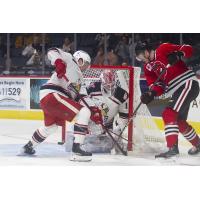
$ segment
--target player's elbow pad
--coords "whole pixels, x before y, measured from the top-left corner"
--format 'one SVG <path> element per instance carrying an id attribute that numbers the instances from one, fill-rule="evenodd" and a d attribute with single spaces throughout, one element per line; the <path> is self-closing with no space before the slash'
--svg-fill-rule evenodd
<path id="1" fill-rule="evenodd" d="M 63 61 L 62 59 L 57 59 L 55 62 L 56 71 L 58 78 L 61 78 L 65 75 L 66 71 L 66 65 Z"/>

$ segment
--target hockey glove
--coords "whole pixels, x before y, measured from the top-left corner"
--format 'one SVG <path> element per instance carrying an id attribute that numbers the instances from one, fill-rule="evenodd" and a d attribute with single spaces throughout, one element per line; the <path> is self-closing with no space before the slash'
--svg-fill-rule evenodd
<path id="1" fill-rule="evenodd" d="M 103 122 L 101 110 L 97 107 L 93 106 L 89 108 L 91 109 L 91 115 L 90 119 L 97 124 L 102 124 Z"/>
<path id="2" fill-rule="evenodd" d="M 180 51 L 176 51 L 178 52 L 173 52 L 171 53 L 167 56 L 168 62 L 170 65 L 174 65 L 175 64 L 179 61 L 181 60 L 184 55 L 184 53 Z"/>
<path id="3" fill-rule="evenodd" d="M 55 62 L 56 71 L 58 79 L 59 78 L 60 79 L 64 77 L 66 72 L 66 66 L 64 62 L 60 59 L 57 59 Z"/>
<path id="4" fill-rule="evenodd" d="M 145 92 L 145 93 L 141 95 L 141 102 L 144 104 L 149 104 L 152 100 L 153 102 L 155 95 L 156 97 L 156 92 L 154 91 L 148 91 L 150 92 Z"/>

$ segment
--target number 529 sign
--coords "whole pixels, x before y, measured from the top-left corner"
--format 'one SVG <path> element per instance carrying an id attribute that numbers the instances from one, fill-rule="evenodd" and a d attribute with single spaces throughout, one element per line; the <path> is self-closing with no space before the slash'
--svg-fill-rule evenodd
<path id="1" fill-rule="evenodd" d="M 21 79 L 1 78 L 0 81 L 0 109 L 13 109 L 11 108 L 18 109 L 26 109 L 27 99 L 27 83 L 26 79 Z"/>

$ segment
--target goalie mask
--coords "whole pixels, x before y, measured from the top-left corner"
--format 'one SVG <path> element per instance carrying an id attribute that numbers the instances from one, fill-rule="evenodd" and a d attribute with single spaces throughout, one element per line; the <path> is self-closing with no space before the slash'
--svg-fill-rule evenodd
<path id="1" fill-rule="evenodd" d="M 104 70 L 100 77 L 102 84 L 102 88 L 105 93 L 112 95 L 115 89 L 115 75 L 113 71 L 111 70 Z"/>
<path id="2" fill-rule="evenodd" d="M 91 59 L 88 53 L 84 52 L 86 51 L 78 50 L 80 51 L 76 51 L 73 55 L 74 58 L 76 62 L 81 70 L 82 71 L 83 71 L 90 67 L 91 63 Z"/>

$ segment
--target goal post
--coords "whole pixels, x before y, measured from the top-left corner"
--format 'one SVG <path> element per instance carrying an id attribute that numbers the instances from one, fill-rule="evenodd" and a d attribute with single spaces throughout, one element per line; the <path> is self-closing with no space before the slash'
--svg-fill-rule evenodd
<path id="1" fill-rule="evenodd" d="M 86 78 L 99 78 L 103 70 L 108 70 L 120 71 L 122 70 L 127 71 L 126 82 L 127 80 L 129 97 L 128 117 L 131 118 L 134 110 L 135 105 L 134 104 L 134 67 L 130 66 L 108 66 L 104 65 L 100 66 L 96 65 L 92 65 L 90 69 L 86 70 L 83 74 L 85 79 Z M 133 125 L 133 121 L 131 120 L 128 126 L 128 145 L 127 147 L 129 152 L 133 150 L 133 136 L 134 132 Z M 100 72 L 98 73 L 92 73 L 93 70 L 93 72 L 95 71 L 95 70 Z"/>

